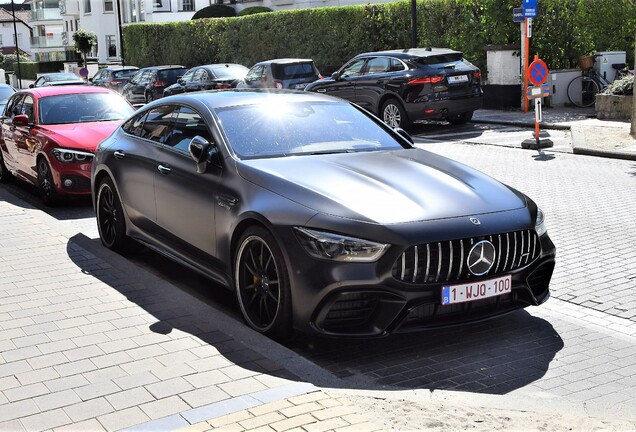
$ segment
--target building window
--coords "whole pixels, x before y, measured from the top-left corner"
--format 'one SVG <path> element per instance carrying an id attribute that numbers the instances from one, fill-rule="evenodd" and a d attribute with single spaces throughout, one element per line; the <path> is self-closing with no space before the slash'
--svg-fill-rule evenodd
<path id="1" fill-rule="evenodd" d="M 108 57 L 115 57 L 117 56 L 117 52 L 116 39 L 115 35 L 106 35 L 106 44 L 108 51 Z"/>
<path id="2" fill-rule="evenodd" d="M 91 0 L 84 0 L 83 5 L 84 3 L 84 13 L 86 14 L 91 13 Z"/>
<path id="3" fill-rule="evenodd" d="M 156 12 L 170 12 L 171 8 L 170 9 L 171 4 L 170 0 L 154 0 L 153 3 L 153 11 Z"/>
<path id="4" fill-rule="evenodd" d="M 179 10 L 182 11 L 194 11 L 195 9 L 194 0 L 179 0 Z"/>
<path id="5" fill-rule="evenodd" d="M 104 0 L 104 12 L 113 12 L 114 10 L 113 0 Z"/>

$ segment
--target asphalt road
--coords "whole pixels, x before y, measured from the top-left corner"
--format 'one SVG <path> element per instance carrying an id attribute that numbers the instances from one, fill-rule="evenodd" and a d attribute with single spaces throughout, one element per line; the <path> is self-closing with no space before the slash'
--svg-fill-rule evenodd
<path id="1" fill-rule="evenodd" d="M 504 147 L 500 143 L 511 142 L 529 130 L 499 126 L 469 124 L 459 127 L 433 123 L 417 126 L 413 134 L 419 147 L 459 160 L 481 170 L 529 195 L 546 211 L 549 231 L 557 247 L 558 261 L 551 287 L 553 298 L 636 322 L 636 248 L 636 227 L 630 215 L 636 214 L 636 203 L 633 199 L 636 182 L 636 163 L 554 152 L 541 152 Z M 564 343 L 550 321 L 536 316 L 536 307 L 498 319 L 472 326 L 412 335 L 402 335 L 376 341 L 339 341 L 302 337 L 288 345 L 292 349 L 343 378 L 349 377 L 350 386 L 381 389 L 386 387 L 451 389 L 491 394 L 504 394 L 524 386 L 546 373 L 548 366 Z M 239 316 L 232 293 L 218 288 L 206 279 L 185 273 L 182 268 L 148 250 L 131 257 L 135 263 L 168 280 L 173 284 L 232 316 Z M 43 207 L 34 189 L 20 184 L 12 184 L 5 187 L 28 203 L 54 217 L 57 228 L 70 235 L 80 232 L 91 238 L 98 238 L 90 200 L 76 200 L 55 208 Z M 475 362 L 489 372 L 482 377 L 475 374 Z M 525 342 L 532 340 L 532 361 L 528 360 Z M 498 146 L 473 144 L 487 138 Z M 510 340 L 515 342 L 512 356 Z M 505 361 L 500 358 L 506 352 Z"/>

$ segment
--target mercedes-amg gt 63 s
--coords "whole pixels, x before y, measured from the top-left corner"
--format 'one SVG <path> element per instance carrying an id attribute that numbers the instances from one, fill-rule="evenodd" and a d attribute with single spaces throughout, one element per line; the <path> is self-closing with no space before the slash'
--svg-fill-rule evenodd
<path id="1" fill-rule="evenodd" d="M 547 232 L 543 212 L 525 195 L 465 165 L 415 147 L 406 132 L 392 128 L 355 104 L 328 96 L 306 92 L 226 90 L 170 96 L 144 106 L 100 144 L 93 163 L 92 190 L 101 242 L 108 248 L 125 252 L 133 239 L 212 279 L 216 284 L 234 290 L 245 322 L 257 331 L 276 338 L 287 338 L 294 330 L 329 336 L 366 337 L 413 331 L 481 320 L 547 301 L 556 252 Z"/>

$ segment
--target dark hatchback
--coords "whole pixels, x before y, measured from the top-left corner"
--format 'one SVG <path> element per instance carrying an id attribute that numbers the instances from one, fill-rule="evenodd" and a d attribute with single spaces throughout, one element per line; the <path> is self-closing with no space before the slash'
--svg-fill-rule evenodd
<path id="1" fill-rule="evenodd" d="M 179 65 L 166 65 L 164 66 L 157 66 L 144 68 L 137 71 L 123 88 L 122 93 L 127 100 L 132 104 L 143 104 L 163 97 L 163 92 L 165 88 L 177 82 L 178 79 L 186 73 L 187 68 Z"/>
<path id="2" fill-rule="evenodd" d="M 116 91 L 121 92 L 126 83 L 128 83 L 131 77 L 137 72 L 139 68 L 134 66 L 119 66 L 115 67 L 108 67 L 100 69 L 89 81 L 93 85 L 108 88 Z"/>
<path id="3" fill-rule="evenodd" d="M 332 336 L 379 336 L 480 320 L 547 301 L 556 252 L 547 232 L 543 214 L 529 197 L 465 165 L 414 147 L 405 132 L 393 129 L 364 110 L 344 100 L 305 92 L 222 90 L 171 96 L 144 106 L 100 145 L 93 164 L 92 189 L 101 243 L 114 250 L 127 251 L 132 238 L 235 291 L 244 320 L 257 331 L 283 339 L 294 329 Z"/>
<path id="4" fill-rule="evenodd" d="M 471 119 L 474 111 L 482 107 L 482 91 L 480 83 L 480 70 L 465 59 L 462 53 L 454 50 L 437 48 L 416 48 L 414 49 L 383 51 L 361 54 L 353 58 L 329 78 L 322 79 L 308 85 L 305 90 L 337 96 L 355 103 L 377 115 L 392 127 L 408 128 L 414 121 L 425 119 L 445 120 L 455 124 L 465 123 Z"/>
<path id="5" fill-rule="evenodd" d="M 164 91 L 164 96 L 168 96 L 181 93 L 205 90 L 209 90 L 233 88 L 244 78 L 248 71 L 247 67 L 237 64 L 212 64 L 208 65 L 198 66 L 189 70 L 174 84 L 168 87 Z"/>
<path id="6" fill-rule="evenodd" d="M 285 58 L 263 61 L 252 66 L 242 82 L 238 83 L 237 88 L 243 88 L 258 89 L 263 88 L 303 90 L 307 84 L 322 78 L 312 59 Z"/>

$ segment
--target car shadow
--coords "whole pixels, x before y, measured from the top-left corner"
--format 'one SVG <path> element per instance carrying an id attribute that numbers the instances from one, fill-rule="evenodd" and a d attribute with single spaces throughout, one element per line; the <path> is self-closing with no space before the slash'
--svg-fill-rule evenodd
<path id="1" fill-rule="evenodd" d="M 2 184 L 2 187 L 6 189 L 8 193 L 5 200 L 19 207 L 24 207 L 26 203 L 30 209 L 38 209 L 57 219 L 62 221 L 94 217 L 94 213 L 90 196 L 74 197 L 66 197 L 60 200 L 58 204 L 54 206 L 47 206 L 43 203 L 35 186 L 18 180 L 14 180 L 9 183 Z"/>
<path id="2" fill-rule="evenodd" d="M 424 120 L 416 122 L 409 128 L 409 132 L 414 138 L 421 139 L 445 140 L 459 135 L 463 139 L 468 139 L 480 137 L 489 127 L 488 125 L 476 123 L 468 123 L 460 125 L 453 125 L 443 121 Z"/>
<path id="3" fill-rule="evenodd" d="M 295 374 L 289 371 L 284 360 L 276 362 L 257 352 L 234 339 L 231 332 L 219 328 L 219 321 L 230 322 L 229 328 L 240 326 L 240 334 L 252 333 L 241 321 L 233 293 L 147 249 L 125 258 L 103 247 L 98 239 L 93 240 L 80 233 L 69 239 L 67 247 L 68 256 L 80 268 L 123 295 L 153 317 L 155 321 L 147 327 L 153 333 L 168 334 L 176 329 L 188 333 L 215 348 L 230 361 L 246 369 L 287 379 L 308 381 L 322 387 L 358 388 L 368 390 L 439 389 L 492 394 L 504 394 L 529 384 L 543 376 L 557 353 L 565 344 L 550 323 L 521 310 L 499 318 L 469 325 L 410 334 L 400 334 L 378 339 L 332 339 L 299 335 L 285 346 L 338 379 L 326 379 L 318 374 Z M 275 352 L 276 343 L 254 334 L 268 351 Z"/>

